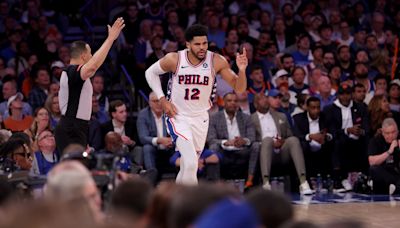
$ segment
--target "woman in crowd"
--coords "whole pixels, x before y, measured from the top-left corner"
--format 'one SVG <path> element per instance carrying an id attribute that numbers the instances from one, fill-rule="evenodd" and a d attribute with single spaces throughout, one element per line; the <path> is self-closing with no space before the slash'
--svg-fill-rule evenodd
<path id="1" fill-rule="evenodd" d="M 390 108 L 388 100 L 385 95 L 375 95 L 371 100 L 368 106 L 368 111 L 370 119 L 370 136 L 372 137 L 376 135 L 381 133 L 381 129 L 380 128 L 384 119 L 390 117 L 392 117 L 400 127 L 400 114 L 397 112 L 390 110 Z"/>
<path id="2" fill-rule="evenodd" d="M 56 129 L 55 128 L 59 121 L 61 116 L 61 112 L 59 106 L 59 98 L 58 93 L 56 93 L 48 96 L 45 103 L 45 107 L 50 113 L 50 125 L 52 129 Z"/>
<path id="3" fill-rule="evenodd" d="M 50 112 L 45 108 L 43 107 L 39 107 L 41 108 L 36 109 L 34 115 L 34 120 L 30 128 L 24 131 L 25 133 L 29 135 L 33 142 L 32 147 L 32 151 L 37 151 L 38 149 L 38 144 L 37 146 L 39 134 L 45 130 L 51 130 L 50 119 Z"/>

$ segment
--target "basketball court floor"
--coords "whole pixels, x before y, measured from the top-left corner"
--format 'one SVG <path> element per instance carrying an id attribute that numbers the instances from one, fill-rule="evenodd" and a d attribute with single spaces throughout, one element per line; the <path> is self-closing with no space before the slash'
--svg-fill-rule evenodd
<path id="1" fill-rule="evenodd" d="M 311 221 L 317 224 L 324 224 L 330 221 L 337 220 L 341 220 L 349 218 L 355 219 L 361 221 L 369 228 L 400 228 L 400 196 L 374 195 L 368 195 L 352 193 L 347 193 L 345 194 L 319 194 L 312 196 L 304 196 L 296 195 L 292 196 L 292 200 L 295 210 L 297 219 L 302 220 Z"/>

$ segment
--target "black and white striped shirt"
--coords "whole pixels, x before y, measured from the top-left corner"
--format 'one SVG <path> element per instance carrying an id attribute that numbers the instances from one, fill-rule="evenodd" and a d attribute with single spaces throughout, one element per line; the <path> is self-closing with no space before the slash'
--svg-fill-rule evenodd
<path id="1" fill-rule="evenodd" d="M 82 80 L 80 72 L 82 65 L 70 65 L 64 69 L 61 75 L 60 81 L 59 102 L 61 113 L 63 116 L 76 118 L 89 121 L 91 116 L 92 108 L 92 100 L 93 90 L 92 85 L 90 79 Z"/>

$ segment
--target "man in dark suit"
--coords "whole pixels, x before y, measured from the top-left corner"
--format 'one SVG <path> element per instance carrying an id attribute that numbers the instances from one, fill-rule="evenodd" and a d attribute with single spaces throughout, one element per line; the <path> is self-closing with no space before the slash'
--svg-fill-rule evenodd
<path id="1" fill-rule="evenodd" d="M 221 174 L 223 178 L 229 178 L 233 179 L 246 178 L 247 173 L 247 180 L 246 184 L 248 188 L 253 185 L 253 179 L 258 157 L 259 148 L 258 144 L 253 144 L 255 137 L 255 130 L 253 126 L 249 115 L 245 114 L 238 110 L 237 95 L 233 93 L 227 93 L 224 97 L 224 109 L 216 113 L 210 117 L 210 123 L 207 138 L 207 142 L 211 150 L 222 154 L 221 169 Z M 247 166 L 248 168 L 246 173 Z"/>
<path id="2" fill-rule="evenodd" d="M 105 137 L 108 132 L 115 132 L 120 134 L 123 144 L 128 147 L 131 154 L 132 160 L 137 164 L 141 164 L 141 147 L 136 146 L 138 141 L 138 139 L 135 122 L 128 118 L 128 115 L 126 105 L 120 100 L 116 100 L 111 102 L 110 103 L 109 112 L 111 119 L 103 124 L 101 125 L 102 133 L 102 141 L 104 146 L 104 141 Z"/>
<path id="3" fill-rule="evenodd" d="M 272 103 L 281 96 L 278 90 L 274 89 L 268 91 L 268 98 L 263 94 L 257 94 L 254 103 L 257 110 L 251 117 L 256 130 L 256 141 L 261 144 L 260 155 L 260 164 L 263 183 L 263 188 L 267 190 L 271 190 L 270 179 L 271 166 L 274 157 L 279 156 L 284 163 L 286 163 L 292 160 L 295 166 L 300 182 L 299 190 L 301 194 L 309 195 L 313 193 L 306 179 L 306 173 L 303 152 L 298 138 L 293 135 L 288 121 L 285 114 L 276 111 L 269 107 L 269 103 Z"/>
<path id="4" fill-rule="evenodd" d="M 294 121 L 294 134 L 299 138 L 304 155 L 307 173 L 309 177 L 315 177 L 319 174 L 326 176 L 331 174 L 331 150 L 333 137 L 328 131 L 328 124 L 325 117 L 321 112 L 320 107 L 321 101 L 316 97 L 310 97 L 306 102 L 307 108 L 305 112 L 297 114 L 293 117 Z"/>
<path id="5" fill-rule="evenodd" d="M 341 84 L 338 89 L 338 99 L 324 109 L 324 113 L 329 124 L 328 131 L 333 134 L 334 144 L 332 160 L 333 166 L 333 177 L 335 181 L 335 189 L 349 191 L 353 189 L 347 178 L 350 172 L 368 172 L 367 147 L 367 138 L 369 130 L 369 123 L 367 111 L 363 105 L 352 101 L 352 88 L 346 84 Z"/>
<path id="6" fill-rule="evenodd" d="M 143 151 L 144 165 L 146 169 L 154 169 L 158 171 L 162 170 L 157 170 L 156 157 L 157 157 L 159 161 L 166 161 L 162 164 L 168 164 L 169 158 L 174 152 L 174 148 L 173 144 L 172 139 L 167 133 L 161 104 L 159 100 L 153 92 L 149 96 L 149 106 L 141 110 L 138 115 L 137 124 L 137 130 L 139 134 L 139 139 L 143 147 Z"/>

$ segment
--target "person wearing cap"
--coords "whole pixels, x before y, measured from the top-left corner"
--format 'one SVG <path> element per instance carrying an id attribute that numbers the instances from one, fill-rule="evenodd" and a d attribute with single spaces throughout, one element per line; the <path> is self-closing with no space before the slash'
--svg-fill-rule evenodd
<path id="1" fill-rule="evenodd" d="M 54 61 L 51 65 L 50 70 L 51 68 L 51 75 L 53 82 L 57 82 L 59 83 L 62 71 L 65 66 L 65 64 L 63 62 L 59 61 Z"/>
<path id="2" fill-rule="evenodd" d="M 272 81 L 272 85 L 276 88 L 280 86 L 283 83 L 288 83 L 289 77 L 290 76 L 288 72 L 284 69 L 280 69 L 282 70 L 278 70 L 274 76 L 271 80 Z M 265 90 L 264 92 L 266 92 Z"/>
<path id="3" fill-rule="evenodd" d="M 334 103 L 326 107 L 323 111 L 329 123 L 328 132 L 332 132 L 334 139 L 333 154 L 332 158 L 333 166 L 333 170 L 334 188 L 340 191 L 348 191 L 352 190 L 352 186 L 347 178 L 350 172 L 366 172 L 368 167 L 366 151 L 367 151 L 367 142 L 370 128 L 369 127 L 369 123 L 368 112 L 363 105 L 352 101 L 352 96 L 353 88 L 346 84 L 341 84 L 338 89 L 338 99 L 335 100 Z"/>
<path id="4" fill-rule="evenodd" d="M 15 79 L 13 78 L 8 78 L 7 76 L 7 80 L 5 77 L 3 80 L 2 94 L 3 94 L 4 101 L 0 103 L 0 115 L 2 116 L 3 120 L 9 117 L 8 99 L 13 96 L 17 94 L 17 83 Z M 23 105 L 22 111 L 23 115 L 31 115 L 32 113 L 32 109 L 28 102 L 22 102 L 22 107 Z M 21 95 L 18 96 L 22 96 L 22 93 Z"/>
<path id="5" fill-rule="evenodd" d="M 86 147 L 88 142 L 89 125 L 89 121 L 91 117 L 92 109 L 92 100 L 93 90 L 90 79 L 104 62 L 111 47 L 114 42 L 118 37 L 122 29 L 125 27 L 124 21 L 121 17 L 116 20 L 112 26 L 108 25 L 108 36 L 96 53 L 92 57 L 90 45 L 83 41 L 76 41 L 72 43 L 70 49 L 71 57 L 70 64 L 62 73 L 60 81 L 59 104 L 62 116 L 55 130 L 56 143 L 58 151 L 62 153 L 65 148 L 70 144 L 76 143 Z"/>
<path id="6" fill-rule="evenodd" d="M 299 139 L 293 135 L 290 125 L 286 116 L 272 108 L 274 100 L 279 100 L 280 92 L 274 89 L 268 92 L 268 97 L 263 94 L 257 94 L 255 98 L 255 104 L 257 111 L 251 117 L 254 126 L 256 130 L 256 141 L 261 145 L 260 154 L 260 164 L 263 183 L 263 188 L 269 190 L 272 188 L 269 182 L 271 177 L 271 165 L 274 160 L 273 158 L 278 156 L 286 163 L 292 160 L 295 166 L 300 183 L 299 189 L 301 194 L 313 194 L 313 193 L 306 179 L 306 174 L 304 158 Z"/>
<path id="7" fill-rule="evenodd" d="M 390 107 L 391 110 L 394 111 L 399 112 L 400 110 L 400 81 L 399 79 L 395 79 L 390 82 L 388 90 L 388 99 Z"/>
<path id="8" fill-rule="evenodd" d="M 24 131 L 30 127 L 33 121 L 33 117 L 29 115 L 24 115 L 22 111 L 23 107 L 23 96 L 21 93 L 17 93 L 9 98 L 7 102 L 7 104 L 9 111 L 9 117 L 4 120 L 2 124 L 4 128 L 10 130 L 14 132 Z"/>
<path id="9" fill-rule="evenodd" d="M 209 130 L 207 136 L 207 142 L 209 146 L 209 149 L 223 155 L 220 163 L 221 165 L 221 174 L 222 178 L 235 179 L 247 179 L 246 185 L 249 187 L 253 185 L 253 180 L 256 167 L 259 149 L 258 144 L 253 144 L 255 137 L 255 131 L 249 115 L 242 113 L 238 108 L 237 99 L 237 95 L 231 92 L 226 94 L 224 97 L 224 109 L 212 115 L 210 118 Z"/>

